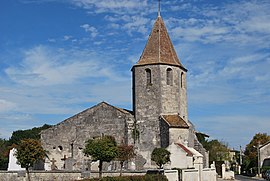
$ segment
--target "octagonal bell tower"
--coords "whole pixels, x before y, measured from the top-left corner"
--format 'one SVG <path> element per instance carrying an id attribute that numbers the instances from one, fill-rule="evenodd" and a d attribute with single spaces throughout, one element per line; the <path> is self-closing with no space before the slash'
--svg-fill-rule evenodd
<path id="1" fill-rule="evenodd" d="M 141 153 L 144 153 L 143 157 L 147 157 L 148 161 L 151 151 L 156 147 L 161 147 L 160 124 L 159 119 L 160 115 L 172 115 L 177 114 L 188 123 L 187 103 L 186 86 L 186 73 L 187 71 L 181 63 L 178 58 L 165 26 L 164 22 L 159 14 L 155 22 L 144 50 L 138 62 L 132 67 L 133 79 L 133 109 L 135 114 L 136 124 L 136 128 L 138 132 L 138 136 L 136 140 L 136 144 L 140 150 Z"/>

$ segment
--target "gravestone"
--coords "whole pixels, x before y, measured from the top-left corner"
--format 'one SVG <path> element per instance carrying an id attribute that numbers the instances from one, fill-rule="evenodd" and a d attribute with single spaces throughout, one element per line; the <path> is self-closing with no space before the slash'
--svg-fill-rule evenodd
<path id="1" fill-rule="evenodd" d="M 84 159 L 83 162 L 83 168 L 81 168 L 85 171 L 90 171 L 91 169 L 91 163 L 92 163 L 91 159 Z"/>
<path id="2" fill-rule="evenodd" d="M 53 157 L 52 160 L 49 160 L 52 162 L 51 166 L 51 170 L 57 170 L 57 166 L 55 164 L 56 161 Z"/>
<path id="3" fill-rule="evenodd" d="M 63 158 L 60 159 L 65 162 L 64 163 L 64 164 L 62 169 L 66 169 L 66 163 L 65 165 L 66 161 L 67 158 L 65 154 Z"/>
<path id="4" fill-rule="evenodd" d="M 143 170 L 144 168 L 145 163 L 146 165 L 146 160 L 143 156 L 139 155 L 138 154 L 135 158 L 136 170 Z"/>
<path id="5" fill-rule="evenodd" d="M 76 164 L 76 160 L 74 158 L 68 157 L 70 158 L 65 159 L 65 170 L 75 170 L 73 169 L 75 164 Z"/>

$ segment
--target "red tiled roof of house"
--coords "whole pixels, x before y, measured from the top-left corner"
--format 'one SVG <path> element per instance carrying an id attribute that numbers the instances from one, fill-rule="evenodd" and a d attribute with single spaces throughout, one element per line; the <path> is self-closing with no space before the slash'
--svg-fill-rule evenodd
<path id="1" fill-rule="evenodd" d="M 189 156 L 193 156 L 193 153 L 187 148 L 183 145 L 179 143 L 174 143 L 183 149 L 187 154 Z"/>

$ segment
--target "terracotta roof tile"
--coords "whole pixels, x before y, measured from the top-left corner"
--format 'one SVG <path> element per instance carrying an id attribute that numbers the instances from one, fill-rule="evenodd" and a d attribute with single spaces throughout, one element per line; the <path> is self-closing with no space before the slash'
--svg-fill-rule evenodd
<path id="1" fill-rule="evenodd" d="M 162 116 L 163 120 L 167 122 L 170 127 L 186 128 L 190 128 L 189 127 L 185 120 L 184 120 L 178 115 L 162 115 L 161 118 Z"/>
<path id="2" fill-rule="evenodd" d="M 166 64 L 173 65 L 181 67 L 186 70 L 182 64 L 180 62 L 178 58 L 175 50 L 171 41 L 164 23 L 161 17 L 159 16 L 155 22 L 147 43 L 143 52 L 140 58 L 140 59 L 135 66 L 138 65 L 159 64 Z"/>
<path id="3" fill-rule="evenodd" d="M 189 156 L 193 156 L 193 153 L 187 148 L 183 145 L 179 143 L 174 143 L 183 149 L 187 154 Z"/>

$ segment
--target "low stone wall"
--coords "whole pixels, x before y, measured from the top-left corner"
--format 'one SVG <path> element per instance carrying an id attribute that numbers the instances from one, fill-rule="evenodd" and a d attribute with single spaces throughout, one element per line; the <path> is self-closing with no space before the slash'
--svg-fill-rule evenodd
<path id="1" fill-rule="evenodd" d="M 203 169 L 202 174 L 203 181 L 217 181 L 217 174 L 215 169 L 211 168 L 205 168 L 207 169 Z"/>
<path id="2" fill-rule="evenodd" d="M 85 178 L 96 178 L 100 175 L 99 174 L 98 172 L 88 172 L 72 171 L 66 172 L 68 171 L 30 171 L 30 177 L 32 181 L 70 181 L 79 180 Z M 25 171 L 0 171 L 0 181 L 27 181 L 27 176 Z M 138 175 L 144 175 L 147 173 L 143 171 L 139 171 L 141 172 L 123 172 L 122 174 L 123 176 Z M 121 174 L 118 172 L 103 172 L 103 177 L 109 176 L 113 177 L 118 176 Z"/>
<path id="3" fill-rule="evenodd" d="M 185 169 L 187 170 L 182 170 L 182 180 L 185 181 L 199 181 L 199 170 L 195 169 Z"/>
<path id="4" fill-rule="evenodd" d="M 85 172 L 78 171 L 30 171 L 30 176 L 32 181 L 71 181 L 80 180 L 86 178 L 97 178 L 100 174 L 96 171 L 89 172 L 85 171 Z M 25 171 L 0 171 L 0 181 L 27 181 L 27 176 Z M 178 176 L 178 170 L 165 170 L 164 173 L 166 177 L 167 177 L 169 181 L 179 181 Z M 145 175 L 147 171 L 133 171 L 131 172 L 123 171 L 122 176 L 134 176 Z M 114 177 L 119 176 L 121 172 L 103 172 L 103 177 L 108 177 L 106 176 Z M 187 181 L 191 181 L 188 178 Z M 187 177 L 190 178 L 192 177 Z"/>
<path id="5" fill-rule="evenodd" d="M 183 169 L 182 172 L 182 181 L 217 181 L 217 174 L 215 169 L 211 168 L 206 168 L 201 170 L 201 173 L 200 173 L 198 169 Z M 202 180 L 200 180 L 200 174 L 203 174 L 201 176 Z"/>
<path id="6" fill-rule="evenodd" d="M 31 171 L 30 173 L 30 177 L 32 181 L 72 181 L 76 180 L 81 179 L 81 172 L 55 172 L 37 171 Z M 6 172 L 0 172 L 0 181 L 27 181 L 27 176 L 25 171 L 10 171 Z"/>
<path id="7" fill-rule="evenodd" d="M 164 170 L 164 174 L 168 179 L 168 181 L 179 181 L 178 176 L 178 170 Z"/>

